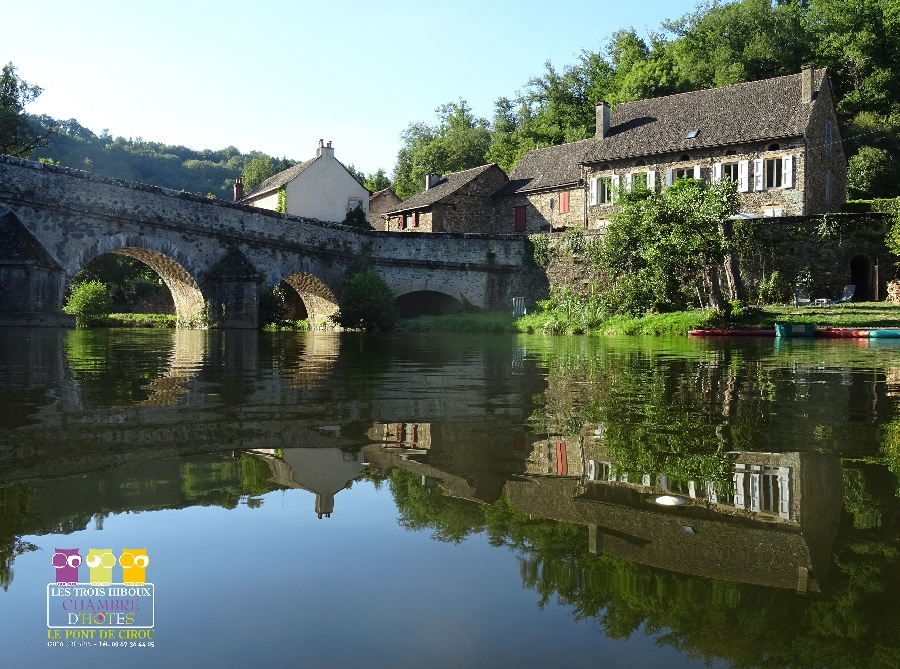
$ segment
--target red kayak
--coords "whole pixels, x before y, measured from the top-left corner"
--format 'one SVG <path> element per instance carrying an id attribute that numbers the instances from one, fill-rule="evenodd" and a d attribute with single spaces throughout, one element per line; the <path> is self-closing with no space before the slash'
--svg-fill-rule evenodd
<path id="1" fill-rule="evenodd" d="M 869 338 L 871 335 L 871 330 L 865 329 L 842 328 L 826 327 L 820 327 L 816 329 L 815 336 L 823 338 Z"/>
<path id="2" fill-rule="evenodd" d="M 691 336 L 706 337 L 735 337 L 740 336 L 775 337 L 776 333 L 775 329 L 754 329 L 732 330 L 721 329 L 717 330 L 692 330 L 687 333 Z"/>

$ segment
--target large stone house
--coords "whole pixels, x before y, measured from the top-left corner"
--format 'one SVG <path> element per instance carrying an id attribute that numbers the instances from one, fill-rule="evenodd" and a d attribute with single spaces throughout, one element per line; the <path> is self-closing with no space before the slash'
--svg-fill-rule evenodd
<path id="1" fill-rule="evenodd" d="M 846 163 L 827 71 L 806 66 L 799 74 L 620 104 L 612 110 L 606 102 L 596 104 L 596 137 L 530 152 L 512 172 L 509 183 L 495 194 L 494 230 L 529 232 L 574 226 L 602 229 L 615 209 L 616 192 L 641 183 L 658 192 L 684 176 L 715 182 L 728 177 L 737 183 L 740 212 L 746 216 L 795 216 L 820 214 L 840 210 L 846 194 Z"/>
<path id="2" fill-rule="evenodd" d="M 494 200 L 490 197 L 507 183 L 507 176 L 497 164 L 489 164 L 459 172 L 445 175 L 430 174 L 426 176 L 425 190 L 402 202 L 392 210 L 383 215 L 385 219 L 385 230 L 411 232 L 489 232 L 493 213 Z"/>
<path id="3" fill-rule="evenodd" d="M 326 145 L 320 139 L 315 157 L 281 172 L 267 179 L 246 195 L 242 194 L 236 184 L 234 198 L 242 203 L 262 208 L 329 222 L 341 222 L 352 209 L 359 207 L 368 215 L 369 193 L 346 169 L 334 156 L 334 149 L 330 140 Z"/>

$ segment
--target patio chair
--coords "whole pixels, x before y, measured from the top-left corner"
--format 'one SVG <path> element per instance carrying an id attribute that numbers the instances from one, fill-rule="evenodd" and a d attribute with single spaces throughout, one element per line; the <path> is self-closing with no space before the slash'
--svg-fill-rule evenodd
<path id="1" fill-rule="evenodd" d="M 816 303 L 824 306 L 831 306 L 851 301 L 855 293 L 855 285 L 845 285 L 841 295 L 837 300 L 825 299 L 819 299 L 815 300 Z"/>
<path id="2" fill-rule="evenodd" d="M 810 306 L 811 302 L 808 289 L 806 286 L 798 285 L 794 287 L 794 294 L 793 298 L 795 307 Z"/>

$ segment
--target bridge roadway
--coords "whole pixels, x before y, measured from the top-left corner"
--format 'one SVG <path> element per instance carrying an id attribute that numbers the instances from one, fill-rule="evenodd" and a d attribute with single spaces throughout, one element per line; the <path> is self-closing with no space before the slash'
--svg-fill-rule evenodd
<path id="1" fill-rule="evenodd" d="M 348 270 L 366 255 L 397 296 L 415 296 L 441 310 L 467 303 L 486 309 L 506 308 L 524 259 L 524 239 L 519 235 L 421 234 L 361 231 L 335 223 L 317 221 L 157 187 L 102 177 L 86 172 L 0 155 L 0 325 L 69 325 L 72 320 L 61 312 L 65 288 L 76 272 L 97 256 L 112 252 L 136 258 L 155 270 L 171 291 L 181 327 L 257 328 L 260 290 L 286 281 L 297 291 L 312 322 L 327 320 L 340 309 L 343 280 Z"/>

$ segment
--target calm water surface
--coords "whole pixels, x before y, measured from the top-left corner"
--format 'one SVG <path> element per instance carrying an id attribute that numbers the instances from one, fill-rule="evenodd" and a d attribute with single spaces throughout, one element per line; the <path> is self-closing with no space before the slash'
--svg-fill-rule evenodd
<path id="1" fill-rule="evenodd" d="M 273 333 L 0 329 L 0 614 L 5 667 L 93 666 L 111 660 L 134 666 L 303 667 L 370 666 L 742 666 L 900 667 L 900 499 L 900 342 L 738 341 Z M 152 637 L 123 647 L 117 629 L 91 619 L 83 639 L 60 609 L 102 599 L 50 591 L 63 579 L 57 551 L 79 549 L 78 582 L 105 581 L 90 552 L 111 548 L 117 563 L 105 580 L 153 583 Z M 143 548 L 149 557 L 145 572 L 129 571 L 121 553 Z"/>

